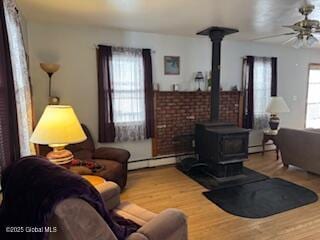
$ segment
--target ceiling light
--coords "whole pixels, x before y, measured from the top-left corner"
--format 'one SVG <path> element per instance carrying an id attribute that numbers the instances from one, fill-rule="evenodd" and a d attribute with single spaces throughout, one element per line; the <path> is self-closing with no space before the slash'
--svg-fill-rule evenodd
<path id="1" fill-rule="evenodd" d="M 299 34 L 295 40 L 294 41 L 292 45 L 292 47 L 296 48 L 300 48 L 303 47 L 304 43 L 303 39 L 304 41 L 303 35 Z"/>
<path id="2" fill-rule="evenodd" d="M 307 47 L 311 47 L 315 45 L 315 44 L 319 42 L 319 40 L 311 34 L 306 38 L 306 45 Z"/>

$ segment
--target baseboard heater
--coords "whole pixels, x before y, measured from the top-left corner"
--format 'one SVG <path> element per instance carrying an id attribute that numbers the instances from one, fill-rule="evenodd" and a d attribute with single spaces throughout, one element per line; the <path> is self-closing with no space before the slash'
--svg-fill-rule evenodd
<path id="1" fill-rule="evenodd" d="M 129 164 L 129 170 L 133 170 L 147 168 L 151 168 L 159 166 L 164 166 L 174 164 L 177 162 L 177 158 L 182 157 L 193 157 L 196 155 L 193 153 L 183 153 L 179 154 L 174 154 L 162 156 L 155 157 L 144 159 L 140 159 L 129 161 L 128 166 Z M 248 151 L 249 154 L 254 154 L 263 152 L 262 151 L 262 145 L 257 145 L 253 146 L 249 146 Z M 275 150 L 275 145 L 268 143 L 270 144 L 266 144 L 266 148 L 265 150 L 266 152 Z"/>

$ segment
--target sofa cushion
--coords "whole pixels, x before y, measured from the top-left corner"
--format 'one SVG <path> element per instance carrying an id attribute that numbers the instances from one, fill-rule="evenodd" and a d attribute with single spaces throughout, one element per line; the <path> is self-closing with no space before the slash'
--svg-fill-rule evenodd
<path id="1" fill-rule="evenodd" d="M 108 181 L 113 181 L 117 183 L 118 183 L 118 181 L 122 176 L 122 165 L 118 162 L 111 160 L 97 159 L 92 160 L 94 161 L 101 165 L 102 166 L 104 166 L 104 169 L 101 171 L 94 173 L 94 175 L 100 176 L 104 178 Z"/>
<path id="2" fill-rule="evenodd" d="M 89 168 L 82 166 L 72 166 L 68 169 L 72 172 L 80 175 L 91 175 L 93 173 Z"/>
<path id="3" fill-rule="evenodd" d="M 121 202 L 121 203 L 114 211 L 114 213 L 123 217 L 127 219 L 129 219 L 142 226 L 146 223 L 153 219 L 153 218 L 158 215 L 154 213 L 140 207 L 138 205 L 127 202 Z"/>
<path id="4" fill-rule="evenodd" d="M 49 226 L 56 226 L 58 231 L 56 232 L 51 232 L 49 236 L 49 240 L 73 239 L 82 240 L 87 240 L 106 239 L 115 240 L 117 239 L 114 234 L 110 228 L 105 222 L 98 212 L 94 209 L 85 201 L 81 199 L 77 198 L 68 198 L 57 205 L 53 214 L 49 222 Z"/>
<path id="5" fill-rule="evenodd" d="M 308 128 L 304 130 L 311 132 L 320 133 L 320 129 L 318 128 Z"/>
<path id="6" fill-rule="evenodd" d="M 84 150 L 75 151 L 77 152 L 72 152 L 74 156 L 75 159 L 85 160 L 89 160 L 92 159 L 92 155 L 93 155 L 91 151 L 83 149 Z"/>
<path id="7" fill-rule="evenodd" d="M 84 141 L 80 143 L 75 144 L 71 144 L 66 147 L 68 149 L 72 152 L 75 153 L 82 150 L 87 150 L 91 152 L 93 152 L 95 148 L 94 142 L 91 135 L 89 129 L 85 126 L 87 125 L 81 124 L 82 128 L 84 132 L 87 137 L 88 138 Z"/>

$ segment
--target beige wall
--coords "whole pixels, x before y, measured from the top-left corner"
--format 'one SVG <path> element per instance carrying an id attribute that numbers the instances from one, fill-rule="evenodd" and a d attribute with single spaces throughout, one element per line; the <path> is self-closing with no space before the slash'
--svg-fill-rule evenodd
<path id="1" fill-rule="evenodd" d="M 31 69 L 31 73 L 35 104 L 36 114 L 39 118 L 47 102 L 47 89 L 48 79 L 46 75 L 39 67 L 39 62 L 53 62 L 61 64 L 60 70 L 53 77 L 53 84 L 52 93 L 60 97 L 62 104 L 69 104 L 73 106 L 80 120 L 87 124 L 93 134 L 95 141 L 97 141 L 98 125 L 98 112 L 96 51 L 95 46 L 98 44 L 107 44 L 119 46 L 124 46 L 146 48 L 150 48 L 156 52 L 152 54 L 153 66 L 154 82 L 159 83 L 162 90 L 169 90 L 174 83 L 180 83 L 182 88 L 189 89 L 195 89 L 193 78 L 194 72 L 208 70 L 210 65 L 210 52 L 207 52 L 210 45 L 206 38 L 198 39 L 184 37 L 117 31 L 98 28 L 75 26 L 45 25 L 33 23 L 28 23 L 28 29 Z M 151 157 L 151 140 L 115 144 L 116 146 L 123 147 L 129 150 L 132 155 L 132 159 L 145 159 Z M 178 76 L 164 76 L 163 61 L 164 55 L 175 55 L 181 57 L 181 74 Z"/>
<path id="2" fill-rule="evenodd" d="M 53 77 L 53 93 L 60 97 L 62 104 L 69 104 L 73 106 L 80 120 L 87 124 L 93 134 L 95 141 L 97 141 L 98 126 L 97 87 L 96 44 L 111 44 L 109 45 L 149 48 L 156 51 L 153 55 L 153 66 L 154 82 L 160 83 L 161 89 L 168 90 L 173 83 L 180 83 L 182 88 L 187 89 L 195 88 L 193 81 L 194 73 L 198 71 L 207 71 L 210 67 L 211 45 L 208 39 L 132 32 L 81 26 L 63 25 L 48 25 L 29 22 L 27 27 L 28 33 L 29 50 L 32 82 L 37 117 L 39 117 L 47 103 L 47 76 L 39 67 L 39 62 L 53 62 L 61 64 L 61 68 Z M 263 44 L 225 40 L 223 43 L 222 52 L 221 84 L 224 89 L 228 89 L 233 85 L 241 86 L 241 58 L 246 55 L 265 56 L 273 56 L 278 57 L 279 95 L 284 97 L 292 111 L 281 116 L 283 126 L 302 128 L 304 124 L 305 104 L 307 84 L 307 69 L 310 62 L 320 63 L 320 51 L 313 49 L 301 49 L 297 50 L 289 47 L 282 47 L 278 45 Z M 145 141 L 116 144 L 115 145 L 128 149 L 132 154 L 131 160 L 151 158 L 151 141 Z M 163 71 L 163 59 L 164 55 L 176 55 L 181 57 L 181 76 L 164 76 Z M 261 132 L 252 132 L 250 139 L 250 145 L 257 145 L 261 143 Z"/>

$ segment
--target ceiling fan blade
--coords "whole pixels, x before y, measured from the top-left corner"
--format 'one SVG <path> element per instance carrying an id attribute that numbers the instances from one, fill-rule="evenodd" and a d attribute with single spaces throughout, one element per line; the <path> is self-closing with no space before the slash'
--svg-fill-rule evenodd
<path id="1" fill-rule="evenodd" d="M 286 25 L 281 27 L 289 28 L 295 31 L 301 31 L 305 30 L 305 28 L 295 25 Z"/>
<path id="2" fill-rule="evenodd" d="M 288 33 L 287 33 L 272 35 L 263 37 L 254 39 L 251 40 L 253 41 L 257 41 L 267 39 L 279 37 L 284 36 L 296 35 L 298 33 L 292 32 Z"/>
<path id="3" fill-rule="evenodd" d="M 284 45 L 285 45 L 289 43 L 297 38 L 295 35 L 294 37 L 292 37 L 282 43 Z"/>

